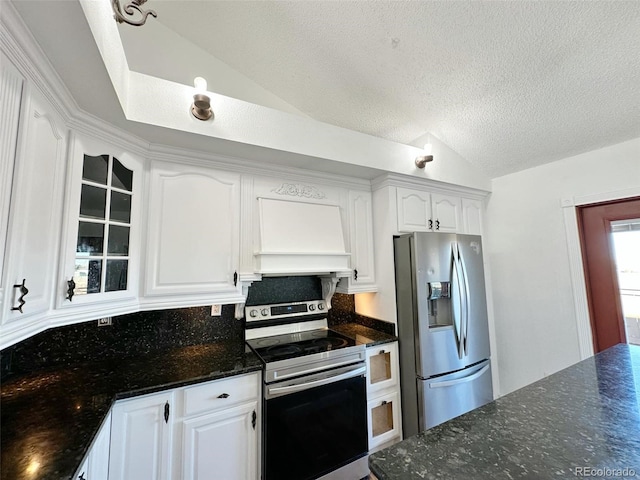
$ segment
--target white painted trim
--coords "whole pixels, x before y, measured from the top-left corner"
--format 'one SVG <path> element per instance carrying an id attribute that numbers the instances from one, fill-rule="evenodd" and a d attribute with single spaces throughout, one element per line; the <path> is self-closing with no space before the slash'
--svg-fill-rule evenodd
<path id="1" fill-rule="evenodd" d="M 410 188 L 426 190 L 432 193 L 449 194 L 453 194 L 462 196 L 473 199 L 482 200 L 491 192 L 475 188 L 462 186 L 429 179 L 397 174 L 385 174 L 371 180 L 372 191 L 378 190 L 387 187 L 393 187 Z"/>
<path id="2" fill-rule="evenodd" d="M 580 196 L 566 196 L 561 199 L 565 227 L 568 255 L 576 318 L 576 323 L 578 334 L 578 340 L 581 360 L 594 355 L 592 332 L 587 297 L 587 293 L 579 234 L 576 207 L 586 205 L 640 196 L 640 188 L 630 188 L 618 191 L 604 192 Z"/>

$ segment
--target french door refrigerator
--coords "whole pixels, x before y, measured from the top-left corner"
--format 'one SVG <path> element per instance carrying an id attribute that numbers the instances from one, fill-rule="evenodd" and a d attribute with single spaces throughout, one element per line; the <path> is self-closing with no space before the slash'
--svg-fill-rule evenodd
<path id="1" fill-rule="evenodd" d="M 405 437 L 411 436 L 469 411 L 493 400 L 491 377 L 489 340 L 481 238 L 477 236 L 425 232 L 402 235 L 394 238 L 396 294 L 400 354 L 403 431 Z"/>

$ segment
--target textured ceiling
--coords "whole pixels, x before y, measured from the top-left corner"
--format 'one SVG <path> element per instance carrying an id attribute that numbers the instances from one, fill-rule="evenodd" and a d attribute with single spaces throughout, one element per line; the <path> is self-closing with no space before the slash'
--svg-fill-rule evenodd
<path id="1" fill-rule="evenodd" d="M 480 1 L 173 1 L 151 0 L 148 4 L 159 12 L 157 20 L 314 119 L 411 145 L 429 131 L 493 177 L 640 136 L 640 1 L 551 1 L 484 2 Z"/>
<path id="2" fill-rule="evenodd" d="M 204 51 L 295 110 L 313 119 L 403 143 L 418 145 L 429 131 L 492 178 L 640 136 L 640 1 L 489 1 L 279 1 L 149 0 L 146 5 L 158 12 L 158 18 L 147 20 L 166 26 L 195 46 L 181 52 L 184 64 L 202 65 Z M 76 0 L 12 1 L 83 109 L 122 124 L 112 90 L 105 87 L 97 97 L 94 89 L 105 80 L 104 70 L 87 72 L 85 66 L 96 62 L 96 51 Z M 154 142 L 154 132 L 136 124 L 127 128 Z M 161 57 L 169 42 L 154 41 L 156 51 L 147 53 Z M 145 28 L 123 27 L 132 28 L 136 35 L 145 35 Z M 83 81 L 90 75 L 96 78 L 91 82 Z"/>

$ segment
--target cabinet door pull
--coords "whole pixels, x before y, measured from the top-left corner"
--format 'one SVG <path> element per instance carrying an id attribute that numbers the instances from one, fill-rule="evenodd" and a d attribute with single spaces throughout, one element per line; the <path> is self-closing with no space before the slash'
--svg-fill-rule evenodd
<path id="1" fill-rule="evenodd" d="M 434 220 L 430 219 L 428 221 L 428 229 L 432 230 L 433 228 L 433 221 Z"/>
<path id="2" fill-rule="evenodd" d="M 67 286 L 68 286 L 66 299 L 70 301 L 71 302 L 73 297 L 75 294 L 75 290 L 76 284 L 72 277 L 71 279 L 67 281 Z"/>
<path id="3" fill-rule="evenodd" d="M 386 400 L 381 402 L 381 406 L 383 406 L 387 404 L 388 403 Z"/>
<path id="4" fill-rule="evenodd" d="M 226 393 L 224 393 L 220 394 L 217 398 L 224 399 L 229 397 L 230 395 Z"/>
<path id="5" fill-rule="evenodd" d="M 252 414 L 252 426 L 255 431 L 256 425 L 257 415 L 255 409 Z"/>
<path id="6" fill-rule="evenodd" d="M 238 286 L 237 285 L 238 276 L 237 271 L 235 271 L 233 276 L 233 280 L 234 286 Z"/>
<path id="7" fill-rule="evenodd" d="M 79 480 L 87 480 L 84 476 L 84 472 L 82 472 L 78 477 Z"/>
<path id="8" fill-rule="evenodd" d="M 19 288 L 21 294 L 18 300 L 19 305 L 16 308 L 15 306 L 10 309 L 13 311 L 18 311 L 23 314 L 23 307 L 26 303 L 27 302 L 23 299 L 29 292 L 25 285 L 26 279 L 23 279 L 22 283 L 13 285 L 13 288 Z"/>
<path id="9" fill-rule="evenodd" d="M 436 220 L 435 225 L 436 223 L 436 230 L 439 230 L 440 228 L 440 224 L 439 220 Z"/>
<path id="10" fill-rule="evenodd" d="M 168 421 L 170 413 L 170 406 L 168 400 L 165 404 L 164 409 L 164 415 L 165 423 L 168 423 Z"/>
<path id="11" fill-rule="evenodd" d="M 357 281 L 358 277 L 358 273 L 357 269 L 354 269 L 354 280 Z"/>
<path id="12" fill-rule="evenodd" d="M 379 351 L 380 356 L 381 355 L 386 353 L 387 352 L 383 349 Z"/>

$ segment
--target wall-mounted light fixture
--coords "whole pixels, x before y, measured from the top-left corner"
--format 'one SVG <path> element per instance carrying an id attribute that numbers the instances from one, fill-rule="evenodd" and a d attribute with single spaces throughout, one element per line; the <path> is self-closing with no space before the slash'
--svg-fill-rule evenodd
<path id="1" fill-rule="evenodd" d="M 432 150 L 432 143 L 425 143 L 424 148 L 423 155 L 416 157 L 415 162 L 416 166 L 421 169 L 425 167 L 426 163 L 433 161 Z"/>
<path id="2" fill-rule="evenodd" d="M 191 112 L 195 118 L 204 121 L 208 120 L 213 117 L 213 112 L 211 108 L 209 96 L 206 95 L 207 87 L 207 83 L 205 79 L 201 77 L 196 77 L 194 80 L 195 91 L 193 104 L 191 106 Z"/>
<path id="3" fill-rule="evenodd" d="M 135 26 L 140 26 L 144 25 L 148 16 L 151 15 L 155 18 L 157 18 L 156 12 L 152 10 L 142 10 L 141 6 L 148 0 L 133 0 L 122 8 L 121 7 L 119 0 L 111 0 L 112 8 L 114 12 L 114 19 L 119 23 L 126 23 Z M 139 20 L 133 20 L 124 16 L 123 13 L 131 17 L 136 14 L 134 13 L 137 12 L 143 17 Z"/>

